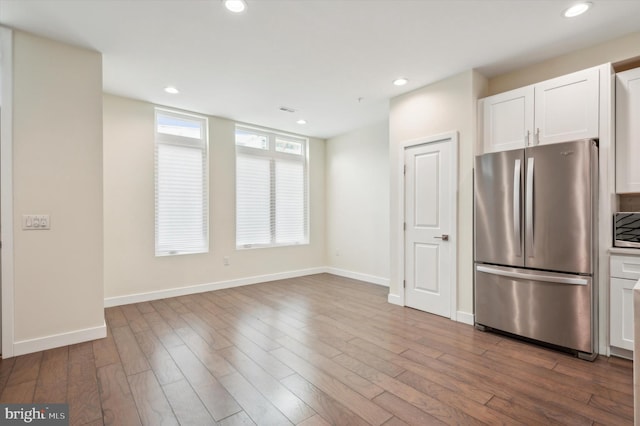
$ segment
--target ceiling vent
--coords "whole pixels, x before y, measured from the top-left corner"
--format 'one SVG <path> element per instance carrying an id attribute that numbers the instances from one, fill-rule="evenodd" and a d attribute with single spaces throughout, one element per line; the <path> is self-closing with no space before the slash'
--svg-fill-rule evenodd
<path id="1" fill-rule="evenodd" d="M 295 112 L 295 110 L 291 108 L 283 106 L 282 105 L 279 109 L 284 112 L 293 113 Z"/>

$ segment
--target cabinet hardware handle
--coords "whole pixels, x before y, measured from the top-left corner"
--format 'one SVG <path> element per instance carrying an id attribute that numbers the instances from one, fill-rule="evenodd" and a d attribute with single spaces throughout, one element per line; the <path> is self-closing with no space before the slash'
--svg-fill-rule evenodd
<path id="1" fill-rule="evenodd" d="M 534 157 L 529 157 L 527 160 L 527 168 L 525 202 L 526 206 L 525 213 L 526 233 L 525 240 L 527 247 L 525 251 L 528 257 L 534 257 L 534 204 L 535 200 L 534 193 Z"/>
<path id="2" fill-rule="evenodd" d="M 513 228 L 514 236 L 517 241 L 516 249 L 517 257 L 521 256 L 522 239 L 521 232 L 520 196 L 521 176 L 521 159 L 516 159 L 514 163 L 513 190 Z"/>

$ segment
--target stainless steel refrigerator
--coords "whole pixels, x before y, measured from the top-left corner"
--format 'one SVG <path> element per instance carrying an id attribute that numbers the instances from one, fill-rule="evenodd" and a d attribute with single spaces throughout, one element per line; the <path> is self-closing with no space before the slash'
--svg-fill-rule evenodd
<path id="1" fill-rule="evenodd" d="M 491 328 L 575 351 L 581 358 L 592 359 L 596 356 L 596 279 L 598 162 L 597 143 L 592 140 L 576 141 L 487 154 L 476 157 L 474 174 L 475 190 L 474 220 L 475 224 L 474 276 L 475 282 L 475 321 L 478 328 Z"/>

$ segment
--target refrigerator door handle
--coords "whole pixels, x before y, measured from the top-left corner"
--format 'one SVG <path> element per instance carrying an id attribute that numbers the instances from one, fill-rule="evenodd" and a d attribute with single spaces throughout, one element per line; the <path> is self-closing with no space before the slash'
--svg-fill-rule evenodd
<path id="1" fill-rule="evenodd" d="M 520 186 L 521 174 L 521 159 L 516 159 L 514 164 L 513 187 L 513 231 L 517 242 L 516 255 L 521 257 L 521 249 L 522 245 L 521 234 L 521 216 L 520 212 L 521 198 Z"/>
<path id="2" fill-rule="evenodd" d="M 526 216 L 525 219 L 526 234 L 525 239 L 527 246 L 528 257 L 534 257 L 534 198 L 533 194 L 534 186 L 534 158 L 530 156 L 527 160 L 526 194 L 525 209 Z"/>
<path id="3" fill-rule="evenodd" d="M 554 283 L 577 285 L 588 285 L 588 280 L 581 278 L 571 278 L 558 276 L 539 274 L 532 274 L 505 270 L 481 265 L 477 265 L 476 268 L 477 271 L 510 278 L 523 279 L 535 281 L 553 282 Z"/>

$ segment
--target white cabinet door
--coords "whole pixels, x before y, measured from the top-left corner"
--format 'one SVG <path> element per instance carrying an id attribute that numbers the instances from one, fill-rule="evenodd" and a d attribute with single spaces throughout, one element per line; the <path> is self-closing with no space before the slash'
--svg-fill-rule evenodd
<path id="1" fill-rule="evenodd" d="M 610 287 L 610 345 L 633 351 L 634 331 L 633 304 L 633 287 L 640 277 L 640 256 L 611 255 L 610 260 L 610 272 L 611 276 Z"/>
<path id="2" fill-rule="evenodd" d="M 640 193 L 640 168 L 637 163 L 640 155 L 640 67 L 616 74 L 616 193 Z"/>
<path id="3" fill-rule="evenodd" d="M 588 138 L 597 138 L 599 134 L 599 68 L 593 68 L 556 78 L 535 85 L 535 125 L 536 139 L 535 144 L 548 144 Z"/>
<path id="4" fill-rule="evenodd" d="M 524 148 L 527 144 L 532 143 L 533 115 L 533 85 L 485 98 L 483 102 L 483 153 L 502 151 L 513 149 Z"/>
<path id="5" fill-rule="evenodd" d="M 635 281 L 627 279 L 611 278 L 610 311 L 610 345 L 616 347 L 633 351 L 634 333 L 633 304 L 633 289 Z"/>

